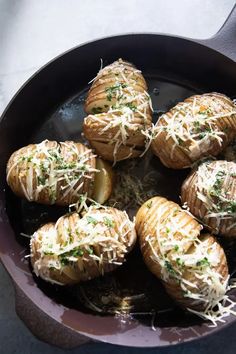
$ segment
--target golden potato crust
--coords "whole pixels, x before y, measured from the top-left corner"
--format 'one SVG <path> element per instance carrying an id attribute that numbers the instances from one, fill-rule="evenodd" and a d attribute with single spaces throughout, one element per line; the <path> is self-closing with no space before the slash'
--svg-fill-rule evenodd
<path id="1" fill-rule="evenodd" d="M 205 161 L 192 171 L 183 183 L 181 191 L 181 196 L 182 202 L 186 204 L 192 214 L 196 216 L 213 234 L 229 237 L 236 237 L 236 163 L 222 160 L 218 160 L 216 161 Z"/>
<path id="2" fill-rule="evenodd" d="M 136 228 L 144 261 L 152 273 L 161 279 L 169 295 L 179 303 L 182 307 L 197 311 L 204 311 L 215 306 L 222 299 L 226 292 L 228 277 L 228 270 L 226 258 L 223 249 L 210 234 L 200 235 L 202 227 L 193 217 L 191 214 L 184 210 L 177 204 L 162 197 L 154 197 L 143 204 L 136 215 Z"/>
<path id="3" fill-rule="evenodd" d="M 192 163 L 206 156 L 217 156 L 236 136 L 236 109 L 232 100 L 223 94 L 215 93 L 207 93 L 202 95 L 194 95 L 179 103 L 168 112 L 162 115 L 159 119 L 154 129 L 153 133 L 155 137 L 152 142 L 151 146 L 153 151 L 160 159 L 164 165 L 170 168 L 179 169 L 190 167 Z"/>
<path id="4" fill-rule="evenodd" d="M 134 225 L 130 220 L 125 212 L 112 208 L 107 207 L 99 209 L 91 208 L 80 218 L 79 214 L 75 213 L 69 214 L 62 217 L 55 224 L 51 223 L 45 225 L 35 232 L 31 239 L 31 261 L 33 269 L 36 275 L 47 281 L 64 285 L 76 283 L 97 277 L 113 270 L 123 263 L 126 255 L 132 248 L 136 240 L 136 234 Z"/>
<path id="5" fill-rule="evenodd" d="M 146 90 L 147 88 L 146 83 L 140 71 L 131 64 L 120 59 L 100 70 L 89 91 L 85 106 L 85 111 L 89 114 L 84 120 L 83 129 L 85 136 L 101 157 L 110 161 L 117 161 L 141 155 L 147 142 L 147 137 L 145 133 L 152 126 L 152 110 L 149 96 Z"/>

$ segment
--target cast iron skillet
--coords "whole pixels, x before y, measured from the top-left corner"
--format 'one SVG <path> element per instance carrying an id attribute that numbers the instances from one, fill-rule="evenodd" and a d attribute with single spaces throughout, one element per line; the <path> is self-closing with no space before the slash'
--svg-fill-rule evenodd
<path id="1" fill-rule="evenodd" d="M 162 289 L 154 288 L 157 281 L 150 278 L 152 292 L 150 302 L 163 306 L 156 318 L 139 315 L 130 318 L 108 315 L 98 315 L 84 308 L 70 293 L 54 291 L 51 287 L 39 281 L 35 282 L 27 262 L 22 261 L 26 243 L 19 235 L 21 231 L 27 232 L 43 221 L 43 217 L 34 223 L 35 212 L 50 219 L 51 209 L 41 209 L 33 204 L 23 203 L 13 196 L 6 186 L 5 179 L 5 168 L 7 159 L 13 151 L 29 143 L 38 142 L 45 138 L 63 140 L 68 139 L 79 140 L 83 115 L 83 100 L 88 88 L 88 83 L 98 72 L 101 57 L 105 65 L 120 57 L 133 63 L 142 71 L 147 80 L 154 105 L 154 118 L 158 117 L 159 113 L 168 109 L 177 102 L 194 93 L 217 91 L 224 93 L 232 98 L 236 98 L 236 49 L 235 45 L 236 31 L 236 8 L 234 8 L 225 24 L 216 36 L 208 40 L 193 40 L 165 35 L 153 34 L 129 34 L 102 39 L 74 48 L 53 60 L 34 75 L 18 92 L 12 100 L 1 117 L 0 126 L 0 241 L 1 260 L 17 286 L 33 304 L 56 321 L 80 336 L 96 340 L 123 345 L 141 347 L 155 347 L 174 344 L 195 339 L 214 332 L 235 321 L 235 317 L 228 317 L 225 324 L 219 324 L 217 328 L 210 328 L 192 316 L 186 315 L 172 304 L 165 303 L 166 297 Z M 150 162 L 159 172 L 157 183 L 157 191 L 168 198 L 178 200 L 180 182 L 187 173 L 165 169 L 156 158 Z M 114 274 L 123 281 L 122 275 L 128 279 L 127 283 L 135 282 L 143 292 L 149 287 L 145 282 L 149 276 L 139 256 L 134 254 L 123 269 Z M 133 256 L 135 266 L 129 266 Z M 56 209 L 57 217 L 63 211 Z"/>

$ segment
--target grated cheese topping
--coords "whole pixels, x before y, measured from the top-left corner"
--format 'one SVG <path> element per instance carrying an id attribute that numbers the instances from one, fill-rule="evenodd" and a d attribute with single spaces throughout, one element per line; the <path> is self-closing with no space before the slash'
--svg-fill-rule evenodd
<path id="1" fill-rule="evenodd" d="M 84 271 L 94 264 L 102 275 L 106 269 L 106 264 L 117 265 L 121 265 L 128 250 L 135 240 L 134 225 L 130 220 L 125 212 L 121 212 L 124 216 L 124 221 L 120 222 L 116 220 L 116 214 L 111 212 L 110 208 L 96 209 L 91 206 L 81 219 L 78 214 L 73 218 L 73 222 L 68 218 L 71 216 L 62 216 L 53 226 L 46 228 L 42 228 L 35 232 L 31 240 L 31 258 L 37 252 L 39 256 L 34 264 L 34 272 L 38 275 L 47 280 L 53 282 L 50 271 L 51 269 L 55 269 L 61 272 L 65 272 L 68 268 L 75 271 L 69 271 L 67 276 L 77 278 L 78 267 L 80 271 Z"/>
<path id="2" fill-rule="evenodd" d="M 134 88 L 137 83 L 137 78 L 142 72 L 136 69 L 121 60 L 121 59 L 104 68 L 99 72 L 96 78 L 100 83 L 105 82 L 105 77 L 110 73 L 116 76 L 117 81 L 111 86 L 107 86 L 105 90 L 107 104 L 103 107 L 93 107 L 93 114 L 90 114 L 87 118 L 95 121 L 99 121 L 103 127 L 98 134 L 103 135 L 108 131 L 109 132 L 116 127 L 116 133 L 109 137 L 109 144 L 115 145 L 113 153 L 114 157 L 114 161 L 116 161 L 116 156 L 120 146 L 131 145 L 126 143 L 131 133 L 139 132 L 146 137 L 148 136 L 146 132 L 150 126 L 150 111 L 153 111 L 152 106 L 151 99 L 148 93 L 143 88 L 143 93 Z M 100 115 L 104 110 L 109 118 L 109 123 L 101 119 L 104 114 Z M 142 119 L 142 124 L 138 123 L 134 123 L 137 117 Z M 145 148 L 149 142 L 148 138 L 146 139 Z M 132 68 L 127 71 L 127 67 Z"/>
<path id="3" fill-rule="evenodd" d="M 199 166 L 196 172 L 196 176 L 197 198 L 203 202 L 207 210 L 207 211 L 203 218 L 206 222 L 210 219 L 214 218 L 216 224 L 214 229 L 218 233 L 220 230 L 221 224 L 223 220 L 230 220 L 231 222 L 228 227 L 228 231 L 236 226 L 236 197 L 234 192 L 233 181 L 236 177 L 236 164 L 225 161 L 206 161 Z"/>
<path id="4" fill-rule="evenodd" d="M 233 287 L 228 284 L 229 278 L 223 279 L 222 276 L 216 269 L 220 265 L 219 252 L 219 247 L 216 242 L 208 242 L 205 238 L 200 236 L 200 229 L 194 228 L 189 224 L 183 228 L 180 222 L 182 213 L 187 212 L 182 210 L 178 207 L 172 209 L 166 218 L 166 212 L 169 207 L 165 204 L 157 210 L 155 214 L 155 219 L 159 221 L 156 226 L 155 233 L 146 237 L 146 239 L 152 251 L 152 259 L 160 265 L 161 273 L 161 278 L 164 282 L 171 283 L 176 282 L 180 287 L 183 296 L 192 300 L 193 306 L 204 305 L 204 311 L 188 310 L 200 316 L 206 320 L 210 320 L 215 326 L 218 321 L 222 321 L 224 317 L 234 312 L 232 308 L 236 305 L 225 293 Z M 226 306 L 227 302 L 231 302 L 231 306 Z"/>
<path id="5" fill-rule="evenodd" d="M 91 155 L 91 150 L 87 149 L 81 153 L 74 142 L 66 142 L 56 143 L 51 146 L 49 140 L 45 140 L 39 144 L 35 144 L 33 148 L 26 149 L 25 156 L 19 155 L 15 163 L 12 165 L 7 174 L 8 183 L 13 170 L 16 169 L 16 173 L 19 177 L 20 184 L 25 196 L 29 201 L 38 200 L 40 193 L 48 193 L 51 204 L 55 203 L 57 198 L 62 199 L 66 198 L 70 194 L 73 196 L 79 196 L 84 184 L 85 179 L 91 180 L 93 172 L 99 172 L 96 169 L 91 167 L 91 159 L 97 155 Z M 64 147 L 63 155 L 61 152 Z M 57 195 L 60 190 L 59 196 Z"/>
<path id="6" fill-rule="evenodd" d="M 194 96 L 187 101 L 178 103 L 169 113 L 165 113 L 160 117 L 159 124 L 157 123 L 155 127 L 154 134 L 155 139 L 159 135 L 165 132 L 165 139 L 168 140 L 172 138 L 174 142 L 171 154 L 172 158 L 176 147 L 181 147 L 181 149 L 186 150 L 192 159 L 198 158 L 202 151 L 206 151 L 214 143 L 221 146 L 227 135 L 227 128 L 220 130 L 217 125 L 218 121 L 220 121 L 224 118 L 229 118 L 236 114 L 236 110 L 228 98 L 222 107 L 222 98 L 219 100 L 213 100 L 213 94 L 210 95 Z"/>

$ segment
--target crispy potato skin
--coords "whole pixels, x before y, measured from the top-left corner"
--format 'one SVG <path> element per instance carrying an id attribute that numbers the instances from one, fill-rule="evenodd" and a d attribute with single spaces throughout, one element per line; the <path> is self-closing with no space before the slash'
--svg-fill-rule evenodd
<path id="1" fill-rule="evenodd" d="M 216 156 L 236 137 L 236 110 L 232 101 L 225 95 L 217 93 L 208 93 L 201 95 L 195 95 L 188 98 L 184 101 L 179 103 L 168 112 L 160 117 L 155 127 L 156 135 L 151 145 L 153 151 L 160 159 L 165 166 L 175 169 L 180 169 L 190 167 L 192 163 L 206 156 Z M 176 126 L 180 125 L 175 134 L 177 143 L 169 133 L 170 126 Z M 188 129 L 191 133 L 191 140 L 186 134 L 186 124 L 188 124 Z M 186 123 L 186 116 L 192 116 L 191 122 Z M 220 115 L 223 115 L 218 119 L 208 120 Z M 209 135 L 209 130 L 213 131 L 213 134 Z M 210 125 L 206 122 L 209 120 Z"/>
<path id="2" fill-rule="evenodd" d="M 66 141 L 58 144 L 56 141 L 44 141 L 41 144 L 31 144 L 18 150 L 12 154 L 7 164 L 7 183 L 15 194 L 20 197 L 43 204 L 69 205 L 78 201 L 78 193 L 83 194 L 88 193 L 88 196 L 91 196 L 93 191 L 94 172 L 96 160 L 91 150 L 80 143 L 75 143 L 72 141 Z M 37 158 L 38 164 L 44 166 L 42 171 L 39 167 L 40 173 L 40 178 L 49 179 L 55 168 L 59 169 L 55 161 L 50 160 L 43 151 L 56 151 L 57 148 L 59 158 L 63 159 L 63 163 L 67 165 L 78 163 L 79 156 L 86 156 L 83 160 L 85 165 L 89 168 L 85 177 L 81 174 L 72 170 L 72 172 L 77 180 L 72 189 L 71 186 L 66 180 L 67 179 L 56 180 L 56 188 L 52 199 L 52 191 L 49 186 L 44 187 L 43 184 L 38 192 L 37 190 L 40 186 L 36 168 L 34 162 L 34 158 Z M 65 169 L 64 175 L 71 176 Z M 38 147 L 42 144 L 44 144 L 43 149 Z M 75 192 L 81 184 L 81 186 L 76 194 Z M 29 161 L 25 160 L 29 158 Z"/>
<path id="3" fill-rule="evenodd" d="M 131 64 L 119 59 L 119 60 L 100 70 L 91 87 L 88 94 L 85 105 L 85 110 L 88 115 L 84 120 L 83 129 L 85 137 L 90 141 L 91 146 L 95 148 L 97 154 L 103 158 L 112 161 L 119 161 L 128 158 L 132 158 L 141 155 L 145 142 L 145 137 L 141 131 L 151 127 L 152 121 L 152 111 L 149 101 L 149 97 L 146 92 L 147 86 L 142 74 Z M 125 138 L 121 136 L 120 129 L 120 124 L 125 125 Z"/>
<path id="4" fill-rule="evenodd" d="M 211 235 L 207 234 L 199 236 L 202 227 L 190 214 L 183 210 L 175 203 L 161 197 L 154 197 L 143 204 L 136 215 L 136 229 L 139 239 L 140 246 L 144 261 L 151 272 L 160 279 L 171 297 L 181 306 L 199 311 L 204 311 L 206 304 L 199 299 L 195 300 L 185 295 L 179 281 L 172 275 L 165 277 L 163 271 L 163 264 L 156 258 L 155 253 L 160 257 L 161 255 L 160 246 L 160 242 L 165 242 L 166 235 L 161 227 L 171 214 L 174 218 L 174 224 L 179 226 L 175 235 L 176 241 L 182 241 L 186 238 L 186 234 L 189 235 L 183 247 L 183 255 L 193 255 L 197 254 L 197 247 L 192 240 L 199 237 L 207 249 L 214 245 L 214 251 L 219 259 L 217 266 L 211 267 L 213 271 L 219 273 L 222 277 L 222 282 L 227 279 L 228 273 L 228 269 L 225 254 L 223 249 Z M 194 287 L 185 284 L 186 290 L 195 293 L 207 286 L 186 266 L 182 273 L 182 278 L 194 285 Z M 174 256 L 176 251 L 173 246 L 166 255 L 170 264 L 174 265 Z"/>
<path id="5" fill-rule="evenodd" d="M 56 224 L 50 223 L 45 225 L 35 232 L 31 239 L 31 261 L 34 272 L 47 281 L 52 282 L 58 282 L 63 285 L 67 285 L 89 280 L 104 274 L 104 273 L 112 271 L 124 262 L 126 254 L 132 249 L 136 241 L 136 234 L 134 225 L 130 221 L 126 213 L 114 208 L 92 210 L 81 218 L 77 213 L 68 214 L 58 220 Z M 45 254 L 40 251 L 45 234 L 49 232 L 56 243 L 62 248 L 73 240 L 77 244 L 84 239 L 90 237 L 90 240 L 88 244 L 80 246 L 81 256 L 77 256 L 77 261 L 69 262 L 65 266 L 57 255 L 53 254 Z M 91 238 L 88 230 L 83 229 L 84 225 L 88 225 L 89 223 L 86 218 L 96 219 L 97 216 L 100 221 L 95 225 L 89 225 L 96 229 L 102 225 L 104 227 L 103 217 L 112 221 L 112 227 L 106 226 L 103 231 L 102 236 L 103 240 L 98 240 L 96 235 Z M 52 269 L 49 265 L 52 260 L 56 260 L 60 263 L 58 269 Z M 109 255 L 112 255 L 114 262 L 108 263 Z M 103 257 L 101 262 L 93 256 Z M 93 253 L 88 252 L 88 247 L 93 249 Z M 120 248 L 115 247 L 119 243 Z"/>
<path id="6" fill-rule="evenodd" d="M 227 200 L 235 205 L 236 205 L 236 163 L 223 160 L 216 160 L 218 161 L 204 162 L 194 169 L 182 184 L 181 193 L 181 198 L 183 203 L 186 203 L 191 213 L 204 223 L 205 226 L 214 234 L 232 238 L 236 238 L 236 219 L 235 212 L 233 213 L 227 212 L 227 218 L 225 218 L 223 212 L 231 205 L 228 205 Z M 221 195 L 225 197 L 225 202 L 221 203 L 220 198 L 217 194 Z M 213 216 L 209 215 L 213 213 L 219 213 L 222 211 L 222 215 Z M 202 198 L 206 199 L 203 202 Z"/>

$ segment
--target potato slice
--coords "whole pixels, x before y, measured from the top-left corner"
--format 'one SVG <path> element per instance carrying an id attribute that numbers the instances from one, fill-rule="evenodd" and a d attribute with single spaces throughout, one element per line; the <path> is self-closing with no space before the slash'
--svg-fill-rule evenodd
<path id="1" fill-rule="evenodd" d="M 100 172 L 96 173 L 95 177 L 94 186 L 93 199 L 97 202 L 101 204 L 103 204 L 110 196 L 112 191 L 114 178 L 114 173 L 110 165 L 106 162 L 99 158 L 97 158 L 96 161 L 96 167 Z"/>

